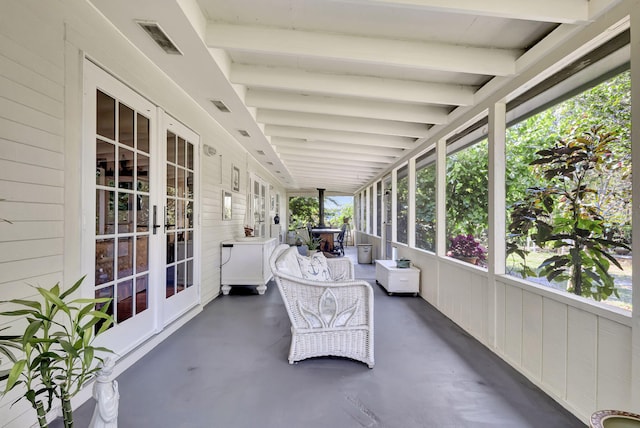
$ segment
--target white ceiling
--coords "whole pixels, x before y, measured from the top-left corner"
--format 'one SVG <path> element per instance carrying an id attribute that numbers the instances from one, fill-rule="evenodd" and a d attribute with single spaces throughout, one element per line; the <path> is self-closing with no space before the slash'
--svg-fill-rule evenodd
<path id="1" fill-rule="evenodd" d="M 462 109 L 469 109 L 479 102 L 478 90 L 494 79 L 512 79 L 518 74 L 518 59 L 555 30 L 585 25 L 612 0 L 335 0 L 90 0 L 137 47 L 189 93 L 200 104 L 291 192 L 325 187 L 329 193 L 352 193 L 424 143 L 434 129 L 446 125 Z M 172 57 L 161 51 L 135 23 L 139 19 L 156 21 L 185 55 Z M 209 100 L 222 99 L 232 113 L 220 113 Z M 248 130 L 250 137 L 239 136 L 237 129 Z"/>

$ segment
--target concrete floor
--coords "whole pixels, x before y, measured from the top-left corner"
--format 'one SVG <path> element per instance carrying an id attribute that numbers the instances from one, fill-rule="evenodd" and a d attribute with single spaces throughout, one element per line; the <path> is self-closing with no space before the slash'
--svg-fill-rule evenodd
<path id="1" fill-rule="evenodd" d="M 340 358 L 319 358 L 288 365 L 287 358 L 290 341 L 289 321 L 276 286 L 272 284 L 262 297 L 251 289 L 235 288 L 230 296 L 222 296 L 208 305 L 203 312 L 119 377 L 120 397 L 119 428 L 204 428 L 280 428 L 284 427 L 331 428 L 370 427 L 374 428 L 453 427 L 585 427 L 582 423 L 514 370 L 419 297 L 387 296 L 379 286 L 375 285 L 375 368 L 369 369 L 362 363 Z M 87 427 L 94 405 L 92 400 L 75 411 L 76 427 Z M 357 276 L 375 283 L 374 265 L 356 265 Z M 355 258 L 355 248 L 349 247 L 348 256 Z"/>

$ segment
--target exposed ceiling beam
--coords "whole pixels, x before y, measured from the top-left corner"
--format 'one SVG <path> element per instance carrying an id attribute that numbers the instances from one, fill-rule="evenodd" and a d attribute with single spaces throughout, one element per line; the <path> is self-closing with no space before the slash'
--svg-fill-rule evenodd
<path id="1" fill-rule="evenodd" d="M 290 163 L 289 168 L 293 165 L 299 164 L 304 165 L 323 165 L 327 163 L 322 161 L 322 159 L 316 160 L 305 154 L 292 154 L 282 153 L 280 157 Z M 361 167 L 367 167 L 379 169 L 388 167 L 388 163 L 382 162 L 367 161 L 365 162 L 358 162 L 357 165 Z M 341 158 L 339 159 L 332 159 L 331 164 L 334 165 L 341 165 L 347 168 L 354 164 L 348 159 Z"/>
<path id="2" fill-rule="evenodd" d="M 393 156 L 377 155 L 365 153 L 348 153 L 348 156 L 342 152 L 323 151 L 321 150 L 312 151 L 302 148 L 282 147 L 278 147 L 276 151 L 281 154 L 305 155 L 309 157 L 317 156 L 329 161 L 333 159 L 343 159 L 347 158 L 353 162 L 361 161 L 370 162 L 368 161 L 377 162 L 385 162 L 389 163 L 392 162 L 400 156 Z"/>
<path id="3" fill-rule="evenodd" d="M 384 64 L 393 66 L 420 69 L 502 76 L 515 74 L 515 61 L 523 52 L 518 50 L 474 47 L 446 43 L 388 39 L 306 31 L 271 27 L 214 23 L 210 23 L 207 27 L 206 43 L 208 47 L 257 53 L 316 58 L 328 61 L 348 61 L 366 64 Z"/>
<path id="4" fill-rule="evenodd" d="M 397 148 L 410 149 L 415 147 L 415 139 L 404 137 L 380 136 L 380 135 L 340 131 L 327 130 L 297 127 L 289 127 L 277 125 L 266 125 L 264 131 L 266 135 L 273 137 L 281 137 L 332 142 L 356 144 Z"/>
<path id="5" fill-rule="evenodd" d="M 314 95 L 304 95 L 279 91 L 272 91 L 260 89 L 249 89 L 246 93 L 245 102 L 250 107 L 294 111 L 310 113 L 340 115 L 385 120 L 389 120 L 436 124 L 446 124 L 449 109 L 444 107 L 427 105 L 387 102 L 338 97 L 330 97 Z"/>
<path id="6" fill-rule="evenodd" d="M 231 68 L 230 79 L 232 83 L 245 85 L 249 87 L 257 87 L 338 96 L 346 96 L 400 102 L 412 102 L 417 103 L 465 106 L 471 105 L 474 100 L 475 87 L 459 85 L 402 80 L 376 77 L 319 73 L 280 67 L 271 67 L 234 64 Z"/>
<path id="7" fill-rule="evenodd" d="M 401 136 L 418 138 L 424 137 L 429 128 L 424 123 L 415 123 L 395 121 L 389 121 L 361 118 L 356 118 L 333 115 L 314 114 L 277 110 L 270 110 L 260 109 L 257 113 L 256 118 L 257 122 L 268 124 L 326 129 L 342 131 L 371 133 L 385 135 Z"/>
<path id="8" fill-rule="evenodd" d="M 331 163 L 317 162 L 308 161 L 298 164 L 294 163 L 288 168 L 292 171 L 302 171 L 315 168 L 313 167 L 322 167 L 323 170 L 339 173 L 348 171 L 353 173 L 368 174 L 378 174 L 382 169 L 382 167 L 375 167 L 359 165 L 355 165 L 346 167 L 343 165 Z"/>
<path id="9" fill-rule="evenodd" d="M 589 0 L 583 0 L 486 0 L 482 1 L 474 0 L 351 0 L 352 2 L 369 3 L 374 3 L 391 6 L 408 6 L 436 12 L 442 12 L 482 16 L 488 16 L 515 19 L 575 24 L 586 23 L 589 19 Z"/>
<path id="10" fill-rule="evenodd" d="M 306 150 L 310 152 L 319 152 L 323 153 L 329 151 L 348 154 L 349 153 L 355 153 L 357 154 L 364 153 L 383 156 L 399 157 L 405 154 L 403 149 L 383 147 L 376 147 L 361 145 L 349 144 L 332 142 L 318 141 L 311 142 L 299 139 L 286 139 L 283 141 L 277 139 L 271 143 L 279 150 L 287 148 Z"/>

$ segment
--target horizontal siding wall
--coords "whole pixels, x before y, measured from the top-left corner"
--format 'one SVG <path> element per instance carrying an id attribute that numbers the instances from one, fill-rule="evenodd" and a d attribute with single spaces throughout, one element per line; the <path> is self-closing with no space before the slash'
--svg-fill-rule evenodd
<path id="1" fill-rule="evenodd" d="M 34 291 L 29 285 L 51 286 L 63 279 L 64 243 L 64 76 L 63 71 L 64 61 L 61 41 L 63 25 L 50 26 L 20 1 L 3 2 L 0 14 L 0 200 L 0 217 L 12 223 L 0 221 L 0 300 L 34 297 Z M 0 424 L 18 427 L 28 426 L 35 421 L 29 404 L 25 400 L 10 406 L 21 394 L 17 390 L 11 392 L 0 401 Z M 33 28 L 37 28 L 42 38 L 48 40 L 58 40 L 58 48 L 52 48 L 51 42 L 31 43 Z M 29 18 L 23 22 L 17 22 L 11 17 L 17 14 Z M 0 326 L 14 326 L 2 318 Z M 6 358 L 0 357 L 5 364 L 1 367 L 6 369 Z"/>

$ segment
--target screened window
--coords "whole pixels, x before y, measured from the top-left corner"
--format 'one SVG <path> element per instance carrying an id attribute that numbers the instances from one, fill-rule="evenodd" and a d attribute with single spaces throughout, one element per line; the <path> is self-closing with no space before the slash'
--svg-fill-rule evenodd
<path id="1" fill-rule="evenodd" d="M 409 202 L 408 193 L 408 164 L 398 169 L 397 174 L 397 193 L 396 197 L 397 217 L 397 227 L 396 232 L 397 242 L 404 243 L 408 242 L 407 228 L 408 222 L 408 206 Z"/>
<path id="2" fill-rule="evenodd" d="M 630 73 L 626 71 L 508 128 L 506 141 L 507 247 L 507 273 L 555 288 L 631 310 L 631 189 L 631 100 Z"/>
<path id="3" fill-rule="evenodd" d="M 483 140 L 448 155 L 446 166 L 447 185 L 446 190 L 446 205 L 447 255 L 474 264 L 483 265 L 486 258 L 487 249 L 488 215 L 488 145 L 487 138 Z"/>
<path id="4" fill-rule="evenodd" d="M 436 176 L 435 151 L 433 150 L 422 155 L 416 159 L 416 178 L 415 209 L 416 215 L 415 238 L 416 247 L 431 251 L 435 251 L 436 239 Z"/>

